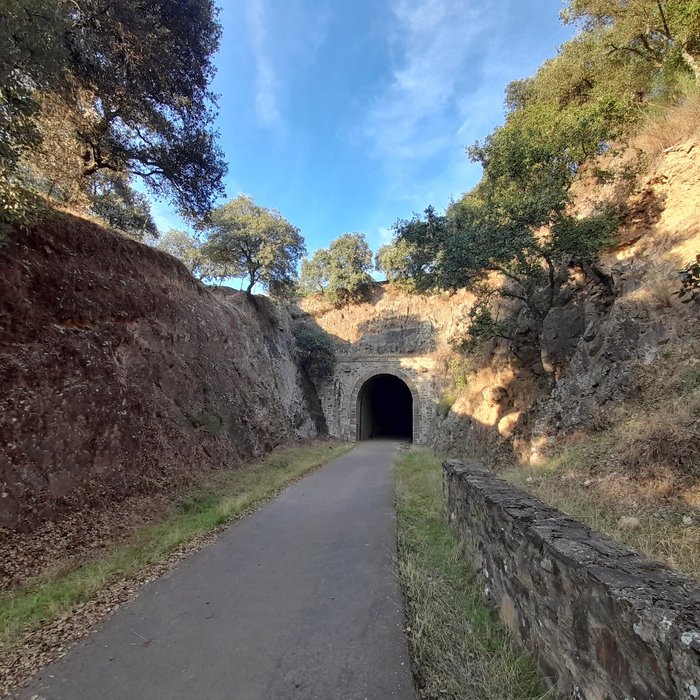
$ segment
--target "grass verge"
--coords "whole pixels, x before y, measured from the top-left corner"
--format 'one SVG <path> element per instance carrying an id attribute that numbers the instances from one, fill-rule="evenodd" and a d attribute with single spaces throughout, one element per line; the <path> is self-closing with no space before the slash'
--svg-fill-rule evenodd
<path id="1" fill-rule="evenodd" d="M 323 442 L 313 443 L 277 451 L 257 462 L 232 470 L 208 475 L 207 482 L 192 488 L 185 497 L 174 504 L 165 519 L 137 530 L 128 541 L 95 558 L 65 570 L 50 572 L 21 588 L 0 596 L 0 650 L 7 651 L 27 632 L 64 615 L 79 605 L 90 600 L 112 582 L 132 577 L 143 569 L 160 561 L 192 541 L 205 536 L 232 520 L 248 513 L 259 504 L 275 496 L 286 486 L 300 477 L 350 449 L 351 445 Z"/>
<path id="2" fill-rule="evenodd" d="M 697 519 L 668 506 L 662 508 L 638 493 L 630 483 L 606 477 L 591 478 L 586 472 L 569 471 L 549 465 L 541 468 L 519 467 L 506 471 L 501 476 L 563 512 L 652 559 L 658 560 L 675 569 L 700 580 L 700 527 Z M 632 527 L 624 520 L 631 517 L 637 519 Z"/>
<path id="3" fill-rule="evenodd" d="M 398 568 L 406 602 L 408 635 L 419 698 L 434 700 L 522 700 L 548 697 L 543 691 L 533 663 L 521 650 L 511 636 L 492 615 L 483 602 L 479 585 L 472 570 L 460 555 L 459 544 L 444 516 L 441 467 L 438 459 L 428 450 L 413 450 L 400 456 L 396 469 L 398 548 Z"/>

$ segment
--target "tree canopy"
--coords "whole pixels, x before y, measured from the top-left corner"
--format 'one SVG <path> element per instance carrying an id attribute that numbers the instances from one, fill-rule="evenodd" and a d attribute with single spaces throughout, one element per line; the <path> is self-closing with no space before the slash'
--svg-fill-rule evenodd
<path id="1" fill-rule="evenodd" d="M 651 105 L 664 105 L 686 100 L 700 81 L 700 0 L 569 0 L 562 16 L 564 21 L 579 24 L 580 32 L 530 78 L 513 82 L 506 91 L 506 123 L 467 151 L 470 157 L 484 168 L 480 183 L 440 214 L 429 206 L 423 215 L 395 223 L 395 242 L 379 251 L 378 264 L 391 280 L 410 280 L 416 290 L 470 288 L 477 292 L 477 303 L 471 312 L 471 336 L 513 336 L 503 319 L 498 318 L 494 296 L 519 300 L 530 317 L 530 326 L 536 334 L 567 279 L 569 267 L 576 266 L 590 273 L 601 250 L 614 239 L 620 214 L 613 206 L 600 204 L 584 217 L 573 216 L 571 188 L 585 163 L 595 173 L 597 157 L 611 153 L 643 123 Z M 500 284 L 494 284 L 494 274 L 499 276 Z"/>
<path id="2" fill-rule="evenodd" d="M 700 0 L 570 0 L 562 15 L 566 22 L 581 22 L 585 30 L 592 32 L 602 29 L 606 44 L 612 52 L 622 52 L 631 54 L 658 68 L 663 68 L 669 63 L 682 62 L 694 74 L 696 81 L 700 83 Z"/>
<path id="3" fill-rule="evenodd" d="M 224 266 L 216 265 L 206 257 L 202 250 L 202 244 L 197 237 L 183 230 L 172 229 L 160 236 L 156 244 L 157 248 L 172 255 L 182 261 L 195 278 L 207 282 L 222 280 L 233 275 L 232 270 Z"/>
<path id="4" fill-rule="evenodd" d="M 216 266 L 228 270 L 230 276 L 241 277 L 248 280 L 247 292 L 251 295 L 254 285 L 259 284 L 275 295 L 283 296 L 296 281 L 298 263 L 306 251 L 304 241 L 298 228 L 286 221 L 278 211 L 267 209 L 255 203 L 252 197 L 241 195 L 212 211 L 204 226 L 208 234 L 207 242 L 202 245 L 202 254 Z"/>
<path id="5" fill-rule="evenodd" d="M 90 209 L 108 225 L 125 233 L 132 238 L 142 241 L 146 238 L 157 238 L 159 234 L 157 227 L 150 211 L 150 206 L 146 197 L 129 186 L 128 181 L 112 173 L 106 172 L 93 179 L 90 195 Z"/>
<path id="6" fill-rule="evenodd" d="M 345 233 L 330 243 L 328 249 L 320 249 L 309 259 L 302 262 L 300 284 L 302 291 L 309 293 L 324 293 L 335 305 L 363 299 L 373 281 L 369 274 L 372 269 L 372 253 L 363 233 Z"/>
<path id="7" fill-rule="evenodd" d="M 375 256 L 375 269 L 385 274 L 387 281 L 407 291 L 417 291 L 417 276 L 413 273 L 412 266 L 417 259 L 418 251 L 415 246 L 411 245 L 404 237 L 391 243 L 381 246 Z"/>
<path id="8" fill-rule="evenodd" d="M 154 195 L 169 197 L 186 217 L 203 217 L 223 190 L 221 182 L 227 168 L 212 129 L 214 97 L 208 89 L 214 71 L 213 56 L 218 46 L 221 30 L 213 0 L 0 0 L 3 19 L 0 59 L 0 166 L 3 178 L 20 184 L 22 160 L 27 170 L 42 172 L 40 144 L 52 121 L 55 129 L 70 131 L 74 153 L 62 155 L 74 158 L 74 172 L 61 174 L 83 182 L 83 191 L 90 192 L 92 178 L 103 172 L 121 175 L 126 185 L 130 177 L 139 176 Z"/>

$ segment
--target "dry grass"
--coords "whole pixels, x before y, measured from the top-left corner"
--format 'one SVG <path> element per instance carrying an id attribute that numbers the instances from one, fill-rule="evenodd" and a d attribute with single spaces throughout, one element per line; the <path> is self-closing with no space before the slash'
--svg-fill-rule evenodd
<path id="1" fill-rule="evenodd" d="M 671 508 L 661 509 L 649 502 L 627 482 L 613 478 L 590 479 L 579 473 L 556 473 L 542 469 L 532 470 L 516 469 L 503 474 L 508 480 L 532 493 L 544 501 L 616 540 L 621 541 L 634 550 L 700 580 L 700 519 L 675 511 Z M 639 527 L 631 529 L 620 525 L 620 519 L 625 516 L 633 516 L 639 520 Z M 683 517 L 691 517 L 692 524 L 686 525 L 683 521 Z"/>
<path id="2" fill-rule="evenodd" d="M 592 435 L 580 434 L 562 444 L 537 467 L 514 465 L 503 473 L 506 478 L 567 513 L 644 554 L 700 579 L 700 364 L 670 352 L 652 367 L 639 368 L 645 372 L 646 388 L 638 400 L 624 405 L 609 428 Z M 620 527 L 619 521 L 624 515 L 639 518 L 639 527 L 631 529 Z"/>
<path id="3" fill-rule="evenodd" d="M 660 155 L 665 151 L 686 141 L 692 137 L 700 135 L 700 95 L 694 90 L 682 105 L 660 108 L 659 113 L 651 117 L 640 131 L 631 141 L 630 145 L 640 150 L 652 158 Z"/>
<path id="4" fill-rule="evenodd" d="M 419 698 L 430 700 L 522 700 L 549 697 L 544 695 L 533 665 L 483 603 L 479 586 L 473 573 L 460 554 L 458 542 L 445 520 L 442 490 L 442 474 L 439 460 L 425 449 L 403 454 L 397 465 L 396 475 L 399 573 L 406 601 L 408 636 Z"/>
<path id="5" fill-rule="evenodd" d="M 650 493 L 655 489 L 660 499 L 676 498 L 687 501 L 689 505 L 700 506 L 686 498 L 700 479 L 700 361 L 694 357 L 693 340 L 689 337 L 684 348 L 681 343 L 668 348 L 654 359 L 654 363 L 630 365 L 630 369 L 636 376 L 635 383 L 638 387 L 638 395 L 621 404 L 610 419 L 608 428 L 592 435 L 582 433 L 557 442 L 556 450 L 547 458 L 546 469 L 550 471 L 577 471 L 590 476 L 613 475 L 625 478 Z"/>

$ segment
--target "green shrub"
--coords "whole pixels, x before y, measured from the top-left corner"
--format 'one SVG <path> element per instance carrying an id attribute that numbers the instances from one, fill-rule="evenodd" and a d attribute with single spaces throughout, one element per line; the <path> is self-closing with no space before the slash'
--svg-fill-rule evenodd
<path id="1" fill-rule="evenodd" d="M 301 366 L 315 382 L 321 382 L 332 376 L 336 362 L 336 356 L 335 347 L 331 336 L 321 328 L 315 325 L 299 324 L 293 330 L 299 355 Z"/>
<path id="2" fill-rule="evenodd" d="M 444 419 L 448 415 L 456 399 L 456 396 L 454 392 L 444 392 L 440 397 L 436 410 L 438 416 Z"/>

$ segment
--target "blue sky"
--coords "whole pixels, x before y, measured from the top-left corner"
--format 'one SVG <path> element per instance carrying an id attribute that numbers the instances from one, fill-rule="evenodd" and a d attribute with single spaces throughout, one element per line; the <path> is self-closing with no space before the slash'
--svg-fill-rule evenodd
<path id="1" fill-rule="evenodd" d="M 390 227 L 398 217 L 406 218 L 432 204 L 439 210 L 477 183 L 481 170 L 469 161 L 463 150 L 503 121 L 503 90 L 511 80 L 532 74 L 572 33 L 559 22 L 560 0 L 220 0 L 223 39 L 216 63 L 219 70 L 212 89 L 220 95 L 218 126 L 229 169 L 226 185 L 228 198 L 244 192 L 264 206 L 277 209 L 302 231 L 310 253 L 347 231 L 363 231 L 374 250 L 390 239 Z M 162 230 L 182 225 L 168 204 L 158 202 L 153 210 Z"/>

